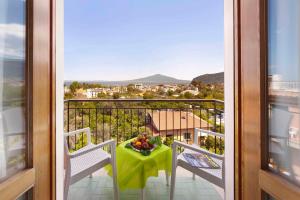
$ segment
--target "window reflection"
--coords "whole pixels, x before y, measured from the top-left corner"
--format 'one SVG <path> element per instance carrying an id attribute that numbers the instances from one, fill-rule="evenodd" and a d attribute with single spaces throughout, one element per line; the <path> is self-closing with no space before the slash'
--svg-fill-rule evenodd
<path id="1" fill-rule="evenodd" d="M 285 177 L 296 184 L 300 185 L 300 1 L 296 0 L 269 0 L 268 19 L 269 28 L 268 39 L 268 48 L 269 54 L 268 58 L 269 86 L 269 110 L 268 114 L 269 118 L 269 166 L 271 170 Z"/>
<path id="2" fill-rule="evenodd" d="M 0 3 L 0 182 L 26 167 L 25 157 L 26 153 L 26 143 L 25 104 L 25 72 L 26 68 L 25 63 L 25 19 L 26 21 L 25 12 L 26 4 L 25 0 L 1 0 Z"/>

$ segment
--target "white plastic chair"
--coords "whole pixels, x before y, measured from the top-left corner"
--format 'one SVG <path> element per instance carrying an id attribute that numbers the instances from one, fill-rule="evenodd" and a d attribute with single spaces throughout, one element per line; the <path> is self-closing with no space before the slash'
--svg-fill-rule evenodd
<path id="1" fill-rule="evenodd" d="M 114 198 L 115 200 L 119 200 L 119 194 L 117 182 L 116 159 L 116 143 L 113 139 L 96 145 L 91 143 L 91 138 L 90 127 L 82 129 L 67 133 L 64 134 L 64 140 L 66 161 L 66 168 L 64 190 L 64 199 L 67 200 L 69 188 L 69 186 L 85 177 L 102 168 L 108 164 L 112 165 L 113 176 Z M 87 145 L 84 147 L 74 152 L 70 153 L 67 140 L 68 140 L 68 136 L 74 136 L 82 133 L 86 133 L 87 137 Z M 102 149 L 105 146 L 110 146 L 111 154 L 108 153 Z"/>
<path id="2" fill-rule="evenodd" d="M 198 141 L 198 132 L 219 137 L 224 138 L 223 134 L 216 133 L 206 130 L 199 129 L 195 129 L 194 140 L 194 144 L 192 145 L 186 144 L 178 141 L 174 141 L 172 148 L 173 152 L 172 157 L 172 168 L 171 183 L 170 200 L 174 199 L 175 186 L 176 174 L 176 169 L 178 165 L 185 169 L 193 173 L 193 177 L 195 180 L 195 174 L 210 182 L 222 188 L 226 187 L 225 186 L 225 167 L 224 156 L 215 154 L 201 148 L 197 145 Z M 208 155 L 221 167 L 217 169 L 213 168 L 199 168 L 191 166 L 186 160 L 182 154 L 177 154 L 177 147 L 184 147 L 183 153 L 198 153 Z"/>

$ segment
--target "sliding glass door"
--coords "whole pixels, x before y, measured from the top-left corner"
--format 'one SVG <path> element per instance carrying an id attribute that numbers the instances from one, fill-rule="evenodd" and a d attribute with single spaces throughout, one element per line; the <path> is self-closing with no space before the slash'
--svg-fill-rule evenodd
<path id="1" fill-rule="evenodd" d="M 26 89 L 26 70 L 27 72 L 26 57 L 26 1 L 6 0 L 2 0 L 0 7 L 0 57 L 0 181 L 3 181 L 26 168 L 27 162 L 27 140 L 28 134 L 26 121 L 28 119 L 26 110 L 27 106 Z"/>
<path id="2" fill-rule="evenodd" d="M 267 58 L 268 92 L 266 108 L 268 124 L 267 132 L 268 136 L 267 142 L 268 148 L 268 170 L 275 175 L 273 180 L 261 175 L 265 184 L 267 180 L 272 187 L 268 187 L 264 184 L 262 186 L 271 199 L 275 198 L 280 199 L 299 199 L 300 187 L 300 1 L 296 0 L 268 0 L 267 5 L 267 22 L 268 26 L 267 31 Z M 276 187 L 276 185 L 280 186 L 280 184 L 286 187 Z"/>
<path id="3" fill-rule="evenodd" d="M 289 200 L 300 199 L 300 0 L 236 0 L 236 58 L 236 76 L 237 116 L 236 120 L 237 130 L 236 152 L 238 150 L 236 166 L 237 171 L 236 176 L 236 198 L 251 200 L 270 199 Z"/>
<path id="4" fill-rule="evenodd" d="M 2 187 L 12 179 L 9 178 L 20 178 L 20 182 L 26 178 L 29 182 L 20 185 L 19 189 L 13 191 L 10 184 L 5 187 L 6 191 L 11 191 L 6 198 L 19 196 L 27 191 L 22 188 L 26 188 L 30 185 L 33 185 L 34 179 L 34 173 L 29 168 L 29 144 L 29 126 L 28 121 L 29 117 L 28 90 L 26 89 L 28 84 L 28 65 L 26 45 L 27 37 L 26 31 L 27 13 L 27 4 L 26 0 L 22 1 L 18 0 L 2 0 L 0 3 L 0 184 L 3 183 Z M 22 198 L 29 197 L 28 195 L 23 195 Z M 18 184 L 16 181 L 14 184 Z"/>
<path id="5" fill-rule="evenodd" d="M 52 109 L 54 105 L 52 101 L 55 85 L 52 85 L 52 79 L 55 79 L 54 69 L 52 65 L 52 42 L 53 40 L 51 19 L 53 8 L 52 1 L 48 0 L 1 0 L 0 3 L 0 199 L 54 199 L 55 185 L 55 167 L 53 170 L 54 157 L 54 150 L 52 134 L 55 118 L 55 113 Z"/>
<path id="6" fill-rule="evenodd" d="M 300 1 L 296 0 L 269 0 L 268 5 L 268 82 L 269 87 L 268 96 L 268 121 L 269 126 L 268 130 L 269 136 L 269 169 L 273 172 L 279 175 L 300 187 Z"/>

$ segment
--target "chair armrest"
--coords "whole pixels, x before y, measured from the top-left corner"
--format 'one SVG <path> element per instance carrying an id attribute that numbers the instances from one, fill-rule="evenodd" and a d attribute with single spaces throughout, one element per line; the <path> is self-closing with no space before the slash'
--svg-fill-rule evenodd
<path id="1" fill-rule="evenodd" d="M 116 144 L 117 143 L 113 140 L 109 140 L 107 141 L 106 141 L 102 143 L 96 145 L 90 148 L 83 151 L 77 152 L 76 151 L 72 153 L 69 153 L 70 158 L 74 158 L 88 153 L 95 150 L 103 147 L 106 146 L 110 145 L 112 147 L 110 148 L 115 148 Z"/>
<path id="2" fill-rule="evenodd" d="M 224 156 L 222 155 L 218 155 L 210 152 L 201 148 L 196 146 L 183 143 L 178 141 L 174 141 L 173 145 L 172 146 L 173 150 L 175 149 L 176 151 L 176 147 L 179 146 L 189 149 L 196 152 L 205 154 L 212 157 L 219 159 L 224 160 Z"/>

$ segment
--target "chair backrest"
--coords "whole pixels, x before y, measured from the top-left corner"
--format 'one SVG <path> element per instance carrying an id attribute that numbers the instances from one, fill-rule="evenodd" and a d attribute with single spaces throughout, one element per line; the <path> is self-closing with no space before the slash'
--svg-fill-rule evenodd
<path id="1" fill-rule="evenodd" d="M 66 156 L 69 156 L 70 152 L 69 146 L 68 143 L 68 139 L 70 136 L 74 136 L 81 133 L 86 133 L 87 137 L 87 145 L 90 145 L 91 143 L 91 132 L 89 127 L 81 129 L 80 129 L 73 131 L 65 133 L 64 134 L 64 140 L 65 152 Z"/>
<path id="2" fill-rule="evenodd" d="M 194 131 L 194 141 L 193 143 L 198 145 L 198 136 L 214 136 L 219 137 L 223 139 L 225 139 L 225 135 L 224 134 L 215 132 L 208 130 L 197 128 L 195 128 Z"/>

